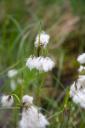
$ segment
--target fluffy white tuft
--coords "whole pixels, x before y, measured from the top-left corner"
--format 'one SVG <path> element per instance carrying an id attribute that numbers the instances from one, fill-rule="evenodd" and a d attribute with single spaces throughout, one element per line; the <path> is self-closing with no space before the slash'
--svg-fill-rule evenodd
<path id="1" fill-rule="evenodd" d="M 55 65 L 55 64 L 52 59 L 48 57 L 44 57 L 40 56 L 41 57 L 37 57 L 33 56 L 35 57 L 29 57 L 26 63 L 26 66 L 31 70 L 35 68 L 36 69 L 40 71 L 48 72 L 48 71 L 52 70 L 52 69 Z"/>
<path id="2" fill-rule="evenodd" d="M 45 128 L 48 124 L 49 126 L 49 123 L 45 116 L 41 113 L 39 113 L 39 122 L 40 128 Z"/>
<path id="3" fill-rule="evenodd" d="M 36 39 L 34 45 L 35 43 L 35 47 L 38 47 L 39 45 L 44 47 L 45 48 L 49 42 L 50 36 L 46 33 L 43 31 L 41 33 L 36 36 Z"/>
<path id="4" fill-rule="evenodd" d="M 11 78 L 15 77 L 18 73 L 18 71 L 16 69 L 12 69 L 8 71 L 8 77 Z"/>
<path id="5" fill-rule="evenodd" d="M 77 81 L 73 83 L 70 89 L 70 97 L 72 97 L 73 102 L 80 105 L 81 107 L 85 108 L 85 75 L 80 75 Z"/>
<path id="6" fill-rule="evenodd" d="M 77 70 L 80 72 L 84 71 L 85 70 L 85 66 L 80 65 L 79 69 Z"/>
<path id="7" fill-rule="evenodd" d="M 14 102 L 13 96 L 7 95 L 3 95 L 1 99 L 1 103 L 2 107 L 7 107 L 7 108 L 12 106 Z"/>
<path id="8" fill-rule="evenodd" d="M 33 97 L 32 97 L 28 95 L 24 95 L 22 99 L 22 103 L 24 103 L 28 105 L 33 103 Z"/>
<path id="9" fill-rule="evenodd" d="M 46 128 L 47 125 L 49 125 L 49 123 L 46 118 L 43 114 L 39 112 L 38 108 L 36 107 L 32 104 L 30 104 L 32 105 L 25 108 L 25 105 L 23 108 L 22 115 L 21 119 L 19 123 L 19 128 Z M 29 105 L 29 100 L 33 100 L 30 98 L 33 98 L 27 95 L 26 95 L 22 98 L 22 102 L 28 103 Z"/>
<path id="10" fill-rule="evenodd" d="M 85 53 L 82 53 L 82 54 L 78 56 L 77 61 L 81 64 L 85 64 Z"/>

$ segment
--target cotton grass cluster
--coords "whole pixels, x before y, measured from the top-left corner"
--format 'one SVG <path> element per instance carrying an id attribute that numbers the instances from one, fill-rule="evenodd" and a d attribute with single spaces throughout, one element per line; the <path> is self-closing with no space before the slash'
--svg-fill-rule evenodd
<path id="1" fill-rule="evenodd" d="M 41 57 L 34 57 L 36 56 L 32 57 L 33 56 L 29 57 L 26 63 L 26 66 L 31 70 L 35 68 L 36 69 L 40 71 L 48 72 L 49 71 L 53 68 L 55 64 L 52 59 L 48 57 L 44 57 L 40 56 Z"/>
<path id="2" fill-rule="evenodd" d="M 34 56 L 30 56 L 27 60 L 26 65 L 30 70 L 34 69 L 34 68 L 40 71 L 48 72 L 48 71 L 52 70 L 52 69 L 55 65 L 55 64 L 51 58 L 46 56 L 46 57 L 39 55 L 38 57 Z M 36 40 L 34 43 L 36 45 L 34 46 L 38 48 L 40 49 L 38 49 L 36 50 L 39 52 L 38 50 L 41 49 L 40 50 L 42 50 L 42 49 L 44 46 L 44 48 L 46 47 L 49 41 L 50 37 L 49 35 L 44 32 L 41 32 L 41 33 L 37 35 Z M 41 48 L 39 47 L 42 46 L 43 46 L 43 47 L 41 47 Z"/>
<path id="3" fill-rule="evenodd" d="M 71 85 L 70 90 L 70 96 L 72 99 L 74 103 L 78 104 L 83 108 L 85 108 L 85 75 L 79 75 L 77 80 Z M 78 70 L 79 72 L 80 73 L 85 70 L 85 66 L 82 65 L 85 64 L 85 53 L 84 53 L 80 55 L 79 55 L 77 59 L 77 60 L 80 64 L 80 66 Z"/>
<path id="4" fill-rule="evenodd" d="M 70 96 L 71 96 L 74 103 L 78 104 L 83 108 L 85 108 L 85 75 L 80 75 L 76 82 L 73 83 L 70 89 Z"/>
<path id="5" fill-rule="evenodd" d="M 47 125 L 49 125 L 49 123 L 44 115 L 38 111 L 38 108 L 34 106 L 33 101 L 33 97 L 26 95 L 24 96 L 23 96 L 22 100 L 23 108 L 22 115 L 21 119 L 19 123 L 19 128 L 46 128 Z"/>
<path id="6" fill-rule="evenodd" d="M 33 97 L 28 95 L 25 95 L 21 97 L 21 99 L 19 98 L 17 94 L 15 94 L 15 91 L 17 83 L 21 83 L 20 84 L 23 82 L 19 79 L 18 78 L 18 70 L 14 69 L 12 69 L 8 71 L 7 75 L 10 80 L 10 86 L 13 92 L 12 93 L 14 94 L 7 95 L 3 95 L 1 98 L 1 103 L 2 107 L 8 108 L 12 107 L 12 106 L 14 103 L 14 97 L 15 97 L 18 103 L 18 107 L 22 107 L 21 119 L 18 124 L 18 127 L 21 128 L 47 128 L 45 127 L 49 125 L 49 123 L 45 115 L 44 115 L 40 112 L 38 107 L 36 107 L 33 103 Z M 44 51 L 46 47 L 49 42 L 50 36 L 45 32 L 43 31 L 37 35 L 34 43 L 35 48 L 37 52 L 37 55 L 35 56 L 30 56 L 27 60 L 26 65 L 30 70 L 35 69 L 39 70 L 41 72 L 47 72 L 52 70 L 52 69 L 55 65 L 54 61 L 49 57 L 48 56 L 44 56 L 41 54 L 40 56 L 40 54 L 43 48 Z M 22 89 L 24 88 L 20 87 L 21 90 L 19 91 L 23 91 Z"/>

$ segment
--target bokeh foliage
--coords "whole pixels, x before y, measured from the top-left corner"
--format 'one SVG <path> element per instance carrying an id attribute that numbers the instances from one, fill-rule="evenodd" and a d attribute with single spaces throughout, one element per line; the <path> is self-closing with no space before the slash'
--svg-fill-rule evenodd
<path id="1" fill-rule="evenodd" d="M 81 53 L 85 51 L 85 15 L 84 17 L 85 11 L 85 1 L 83 0 L 26 0 L 1 0 L 0 3 L 0 81 L 3 80 L 3 84 L 0 84 L 0 93 L 11 93 L 10 86 L 9 87 L 10 81 L 7 77 L 7 73 L 11 68 L 15 68 L 19 70 L 19 77 L 23 79 L 23 93 L 25 93 L 33 95 L 35 100 L 35 104 L 39 106 L 41 105 L 45 110 L 42 111 L 47 114 L 48 118 L 51 123 L 50 128 L 85 128 L 85 119 L 84 121 L 85 114 L 84 110 L 73 104 L 67 97 L 68 92 L 68 88 L 71 84 L 76 78 L 78 74 L 77 70 L 79 66 L 76 61 L 76 57 Z M 26 60 L 30 55 L 36 53 L 34 46 L 35 35 L 39 32 L 40 27 L 51 35 L 50 43 L 47 49 L 49 55 L 55 58 L 56 66 L 53 71 L 45 74 L 43 73 L 39 74 L 36 70 L 31 71 L 25 67 Z M 0 119 L 0 127 L 6 127 L 13 128 L 17 127 L 18 117 L 18 112 L 15 112 L 16 110 L 8 117 L 14 117 L 12 118 L 3 120 L 4 117 L 8 115 L 8 111 L 5 112 L 1 110 Z M 19 86 L 15 92 L 21 97 Z"/>

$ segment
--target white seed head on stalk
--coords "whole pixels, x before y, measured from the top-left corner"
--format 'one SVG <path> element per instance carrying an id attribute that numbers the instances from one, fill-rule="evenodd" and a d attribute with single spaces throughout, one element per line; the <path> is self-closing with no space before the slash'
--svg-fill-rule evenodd
<path id="1" fill-rule="evenodd" d="M 23 95 L 22 102 L 28 103 L 26 104 L 32 103 L 30 107 L 26 108 L 24 107 L 22 112 L 22 116 L 20 121 L 19 124 L 19 128 L 46 128 L 47 125 L 49 125 L 49 123 L 45 116 L 41 113 L 38 111 L 38 107 L 36 107 L 34 106 L 32 100 L 33 102 L 33 97 L 28 96 L 30 95 L 25 95 L 24 97 Z"/>
<path id="2" fill-rule="evenodd" d="M 46 32 L 42 31 L 41 33 L 36 36 L 36 39 L 34 43 L 35 45 L 35 47 L 39 47 L 39 45 L 45 48 L 49 42 L 50 37 Z"/>
<path id="3" fill-rule="evenodd" d="M 72 99 L 74 103 L 78 104 L 82 107 L 85 108 L 85 75 L 80 75 L 76 82 L 73 83 L 70 88 L 70 96 Z"/>
<path id="4" fill-rule="evenodd" d="M 78 56 L 77 61 L 81 64 L 85 64 L 85 53 L 82 53 L 82 54 Z"/>
<path id="5" fill-rule="evenodd" d="M 24 95 L 22 98 L 22 102 L 25 106 L 29 106 L 29 105 L 33 104 L 33 97 L 28 95 Z"/>
<path id="6" fill-rule="evenodd" d="M 13 96 L 9 95 L 3 95 L 1 99 L 1 103 L 2 107 L 4 107 L 8 108 L 12 106 L 14 102 Z"/>
<path id="7" fill-rule="evenodd" d="M 41 56 L 37 57 L 33 56 L 32 58 L 32 56 L 28 58 L 26 64 L 27 67 L 31 70 L 35 68 L 36 69 L 40 71 L 42 71 L 47 72 L 52 70 L 52 69 L 55 65 L 54 61 L 49 57 L 45 57 Z"/>
<path id="8" fill-rule="evenodd" d="M 11 78 L 15 77 L 18 73 L 18 71 L 16 69 L 12 69 L 8 71 L 8 77 Z"/>
<path id="9" fill-rule="evenodd" d="M 85 70 L 85 66 L 80 65 L 79 70 L 78 68 L 78 72 L 81 72 Z"/>

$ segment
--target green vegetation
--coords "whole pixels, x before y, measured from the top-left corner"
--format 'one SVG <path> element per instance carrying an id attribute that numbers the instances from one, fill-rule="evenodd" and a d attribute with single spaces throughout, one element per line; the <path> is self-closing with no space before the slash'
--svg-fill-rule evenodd
<path id="1" fill-rule="evenodd" d="M 15 94 L 21 99 L 24 94 L 33 95 L 35 104 L 40 107 L 41 106 L 43 112 L 47 117 L 50 122 L 49 128 L 85 128 L 85 110 L 76 105 L 71 101 L 69 99 L 69 87 L 77 77 L 78 73 L 77 68 L 78 70 L 79 65 L 76 59 L 79 54 L 85 51 L 85 15 L 84 17 L 85 11 L 85 1 L 81 0 L 75 1 L 77 0 L 1 0 L 0 3 L 0 94 Z M 56 64 L 55 68 L 51 71 L 47 73 L 40 73 L 35 70 L 30 71 L 26 66 L 26 61 L 29 56 L 34 53 L 36 54 L 36 51 L 34 45 L 35 38 L 40 29 L 40 27 L 48 33 L 51 37 L 50 42 L 44 54 L 44 55 L 48 54 L 48 56 L 52 56 L 54 59 Z M 15 98 L 16 105 L 15 103 L 14 109 L 10 110 L 5 110 L 1 108 L 0 111 L 0 127 L 2 128 L 6 127 L 7 128 L 17 128 L 18 120 L 19 122 L 20 114 L 19 116 L 20 111 L 18 108 L 19 104 L 18 103 L 17 98 Z M 15 91 L 12 91 L 10 87 L 10 80 L 7 76 L 8 71 L 13 68 L 19 71 L 17 78 L 22 79 L 22 86 L 18 85 Z"/>

